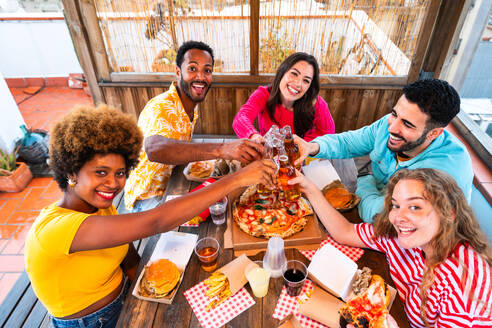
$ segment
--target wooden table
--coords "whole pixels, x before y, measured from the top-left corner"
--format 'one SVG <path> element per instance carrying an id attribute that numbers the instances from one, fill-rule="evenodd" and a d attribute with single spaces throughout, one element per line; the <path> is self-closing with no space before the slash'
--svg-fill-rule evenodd
<path id="1" fill-rule="evenodd" d="M 186 269 L 182 283 L 172 304 L 168 305 L 155 302 L 149 302 L 140 300 L 131 295 L 135 281 L 131 286 L 125 300 L 124 306 L 118 322 L 117 327 L 201 327 L 189 304 L 182 293 L 208 277 L 210 273 L 206 273 L 200 267 L 198 259 L 193 253 Z M 257 303 L 225 325 L 226 327 L 263 328 L 277 327 L 280 321 L 272 317 L 283 283 L 282 278 L 272 278 L 270 281 L 269 292 L 264 298 L 260 299 L 254 297 L 248 284 L 245 286 Z M 387 263 L 383 254 L 366 249 L 363 256 L 357 262 L 359 268 L 366 266 L 372 269 L 375 274 L 379 274 L 388 282 L 394 286 L 390 278 Z M 221 226 L 215 226 L 210 218 L 195 228 L 187 227 L 180 227 L 178 231 L 197 234 L 201 237 L 211 236 L 217 239 L 222 247 L 224 240 L 223 234 L 226 228 L 225 224 Z M 177 166 L 174 170 L 166 191 L 166 195 L 184 194 L 199 184 L 187 181 L 182 173 L 184 166 Z M 402 328 L 409 327 L 400 299 L 396 297 L 390 312 Z M 148 239 L 142 255 L 142 259 L 138 269 L 137 276 L 139 275 L 144 265 L 149 260 L 159 236 L 153 236 Z M 218 261 L 218 268 L 234 260 L 233 249 L 221 249 Z M 287 249 L 286 254 L 287 259 L 296 259 L 308 265 L 309 261 L 295 249 Z M 361 222 L 356 209 L 343 214 L 352 222 Z M 261 252 L 255 256 L 249 257 L 253 260 L 262 260 L 265 252 Z"/>

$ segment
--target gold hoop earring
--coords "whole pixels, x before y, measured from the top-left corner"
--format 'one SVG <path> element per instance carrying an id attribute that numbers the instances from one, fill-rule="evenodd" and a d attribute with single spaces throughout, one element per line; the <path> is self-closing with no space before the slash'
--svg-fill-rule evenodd
<path id="1" fill-rule="evenodd" d="M 75 181 L 70 178 L 68 178 L 68 185 L 72 188 L 74 188 L 76 184 L 76 181 Z"/>

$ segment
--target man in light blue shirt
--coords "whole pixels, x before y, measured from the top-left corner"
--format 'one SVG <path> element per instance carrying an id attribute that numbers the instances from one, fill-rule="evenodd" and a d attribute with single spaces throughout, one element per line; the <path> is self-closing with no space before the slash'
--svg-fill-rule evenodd
<path id="1" fill-rule="evenodd" d="M 359 212 L 361 218 L 367 222 L 372 222 L 374 216 L 383 209 L 385 187 L 392 175 L 399 169 L 433 168 L 442 170 L 454 177 L 470 203 L 473 175 L 470 157 L 465 147 L 459 140 L 444 129 L 460 110 L 460 98 L 455 89 L 445 81 L 434 79 L 417 81 L 404 87 L 402 95 L 390 113 L 372 124 L 357 130 L 338 134 L 321 136 L 308 143 L 300 138 L 295 138 L 301 153 L 300 162 L 310 155 L 321 158 L 350 158 L 367 155 L 371 158 L 372 174 L 358 178 L 356 194 L 360 197 Z"/>

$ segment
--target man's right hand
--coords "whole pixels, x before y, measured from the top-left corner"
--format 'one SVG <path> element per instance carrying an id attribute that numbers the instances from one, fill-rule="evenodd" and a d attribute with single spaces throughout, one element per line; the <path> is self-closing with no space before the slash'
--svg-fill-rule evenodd
<path id="1" fill-rule="evenodd" d="M 238 183 L 238 187 L 245 187 L 260 183 L 264 184 L 268 188 L 273 189 L 275 185 L 275 181 L 277 166 L 271 159 L 265 159 L 260 161 L 256 161 L 243 168 L 232 175 L 231 174 L 231 178 Z"/>
<path id="2" fill-rule="evenodd" d="M 294 165 L 295 166 L 301 165 L 302 163 L 308 156 L 317 154 L 319 151 L 319 144 L 318 144 L 314 142 L 307 142 L 303 139 L 294 134 L 294 141 L 297 145 L 299 150 L 300 156 L 295 162 Z"/>
<path id="3" fill-rule="evenodd" d="M 263 145 L 247 139 L 240 139 L 238 140 L 221 144 L 219 151 L 219 158 L 227 159 L 231 160 L 234 159 L 240 161 L 244 165 L 248 164 L 256 160 L 262 159 L 264 154 L 264 149 Z"/>

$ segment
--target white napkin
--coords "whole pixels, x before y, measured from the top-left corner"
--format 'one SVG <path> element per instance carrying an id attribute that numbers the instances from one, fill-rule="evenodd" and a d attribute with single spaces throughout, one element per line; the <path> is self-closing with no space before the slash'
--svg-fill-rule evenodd
<path id="1" fill-rule="evenodd" d="M 150 259 L 149 263 L 159 259 L 168 259 L 175 263 L 178 268 L 183 271 L 185 268 L 191 256 L 198 237 L 197 235 L 173 231 L 168 231 L 170 232 L 162 233 L 157 243 Z"/>
<path id="2" fill-rule="evenodd" d="M 336 180 L 340 180 L 340 178 L 330 161 L 326 160 L 315 160 L 310 162 L 310 164 L 302 168 L 304 175 L 317 186 L 320 190 L 327 185 Z"/>

